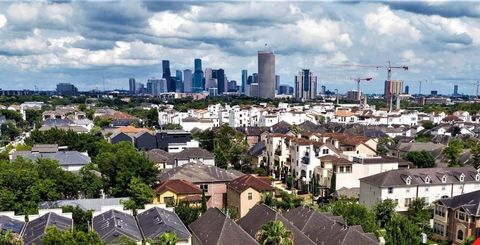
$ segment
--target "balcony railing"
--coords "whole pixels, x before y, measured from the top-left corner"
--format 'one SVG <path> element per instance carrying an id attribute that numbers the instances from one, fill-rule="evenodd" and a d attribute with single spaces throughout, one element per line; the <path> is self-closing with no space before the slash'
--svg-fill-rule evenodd
<path id="1" fill-rule="evenodd" d="M 311 159 L 307 156 L 309 155 L 305 155 L 301 160 L 303 164 L 309 164 L 310 160 Z"/>

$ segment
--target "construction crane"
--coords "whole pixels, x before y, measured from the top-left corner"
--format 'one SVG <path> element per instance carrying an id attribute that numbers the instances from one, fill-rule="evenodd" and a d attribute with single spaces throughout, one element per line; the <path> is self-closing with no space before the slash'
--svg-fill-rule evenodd
<path id="1" fill-rule="evenodd" d="M 419 95 L 422 95 L 422 83 L 425 83 L 429 81 L 427 80 L 420 80 L 419 83 Z"/>
<path id="2" fill-rule="evenodd" d="M 360 82 L 363 81 L 369 81 L 373 79 L 372 77 L 369 77 L 365 78 L 351 78 L 349 79 L 354 80 L 357 84 L 357 100 L 360 101 L 361 101 L 360 88 Z"/>

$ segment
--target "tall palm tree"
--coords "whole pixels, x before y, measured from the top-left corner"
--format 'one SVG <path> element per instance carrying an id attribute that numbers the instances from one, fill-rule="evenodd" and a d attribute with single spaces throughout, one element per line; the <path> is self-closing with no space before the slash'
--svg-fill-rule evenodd
<path id="1" fill-rule="evenodd" d="M 260 230 L 257 232 L 256 237 L 260 244 L 265 245 L 293 245 L 293 234 L 290 230 L 286 229 L 283 223 L 279 221 L 270 221 L 262 226 Z"/>

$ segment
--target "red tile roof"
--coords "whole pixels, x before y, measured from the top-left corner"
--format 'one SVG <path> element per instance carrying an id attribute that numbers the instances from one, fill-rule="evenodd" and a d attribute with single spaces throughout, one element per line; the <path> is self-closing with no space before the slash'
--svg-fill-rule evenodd
<path id="1" fill-rule="evenodd" d="M 274 189 L 265 179 L 261 179 L 256 177 L 252 175 L 245 175 L 243 176 L 238 178 L 228 183 L 228 187 L 238 192 L 242 192 L 248 189 L 248 188 L 252 188 L 260 192 L 269 191 L 273 191 Z"/>

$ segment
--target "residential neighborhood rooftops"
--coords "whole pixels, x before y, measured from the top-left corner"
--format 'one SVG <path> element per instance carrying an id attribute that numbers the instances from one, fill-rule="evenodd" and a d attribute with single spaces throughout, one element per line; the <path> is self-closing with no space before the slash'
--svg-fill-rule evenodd
<path id="1" fill-rule="evenodd" d="M 234 245 L 244 245 L 257 244 L 259 243 L 237 224 L 216 208 L 210 208 L 199 218 L 189 226 L 195 241 L 202 245 L 221 245 L 225 244 Z"/>
<path id="2" fill-rule="evenodd" d="M 41 239 L 45 234 L 47 228 L 53 225 L 59 230 L 66 230 L 71 228 L 73 224 L 73 220 L 69 218 L 60 215 L 52 212 L 49 212 L 27 223 L 22 236 L 25 245 L 35 244 L 40 245 L 42 244 Z"/>
<path id="3" fill-rule="evenodd" d="M 463 167 L 437 168 L 427 168 L 405 169 L 391 170 L 359 179 L 360 181 L 378 187 L 390 187 L 410 185 L 425 185 L 448 184 L 466 182 L 480 182 L 480 175 L 474 167 L 470 166 Z"/>
<path id="4" fill-rule="evenodd" d="M 191 236 L 191 234 L 177 215 L 177 214 L 171 211 L 157 207 L 154 207 L 142 212 L 137 215 L 138 224 L 140 228 L 145 239 L 153 239 L 158 237 L 167 232 L 172 232 L 176 234 L 178 240 L 183 241 L 188 240 Z"/>
<path id="5" fill-rule="evenodd" d="M 10 230 L 12 232 L 17 234 L 21 234 L 22 230 L 25 225 L 25 222 L 20 220 L 14 219 L 10 217 L 4 215 L 0 215 L 0 231 L 2 232 L 6 232 Z"/>
<path id="6" fill-rule="evenodd" d="M 110 210 L 96 216 L 92 218 L 92 225 L 93 229 L 97 232 L 102 240 L 107 243 L 110 244 L 117 242 L 124 236 L 134 241 L 142 241 L 142 236 L 140 230 L 138 227 L 134 217 L 132 215 L 115 210 Z"/>
<path id="7" fill-rule="evenodd" d="M 240 193 L 248 189 L 248 188 L 252 188 L 259 192 L 270 191 L 271 191 L 275 190 L 268 181 L 269 180 L 258 178 L 252 175 L 244 175 L 228 183 L 227 186 L 232 189 Z"/>
<path id="8" fill-rule="evenodd" d="M 213 153 L 209 152 L 209 151 L 199 147 L 190 147 L 192 148 L 187 148 L 182 151 L 178 153 L 173 154 L 175 159 L 183 159 L 198 158 L 209 159 L 213 159 L 214 157 Z"/>
<path id="9" fill-rule="evenodd" d="M 480 190 L 464 194 L 438 200 L 437 202 L 449 208 L 455 209 L 462 208 L 470 215 L 478 217 L 480 216 Z"/>
<path id="10" fill-rule="evenodd" d="M 60 166 L 79 165 L 85 165 L 91 162 L 91 158 L 88 156 L 77 151 L 69 151 L 49 152 L 43 153 L 27 151 L 18 151 L 12 154 L 12 159 L 14 160 L 19 157 L 21 157 L 25 159 L 29 159 L 34 161 L 38 159 L 42 159 L 42 158 L 55 160 L 58 161 Z"/>
<path id="11" fill-rule="evenodd" d="M 162 182 L 172 179 L 180 179 L 189 181 L 193 183 L 223 182 L 228 182 L 233 180 L 239 177 L 245 175 L 239 171 L 233 170 L 226 170 L 219 168 L 215 166 L 207 165 L 196 163 L 189 163 L 169 170 L 160 175 L 159 180 Z"/>
<path id="12" fill-rule="evenodd" d="M 161 183 L 154 188 L 157 193 L 161 193 L 167 190 L 169 190 L 177 194 L 182 194 L 186 195 L 193 194 L 202 194 L 203 192 L 200 188 L 193 184 L 187 181 L 179 179 L 171 179 Z"/>

